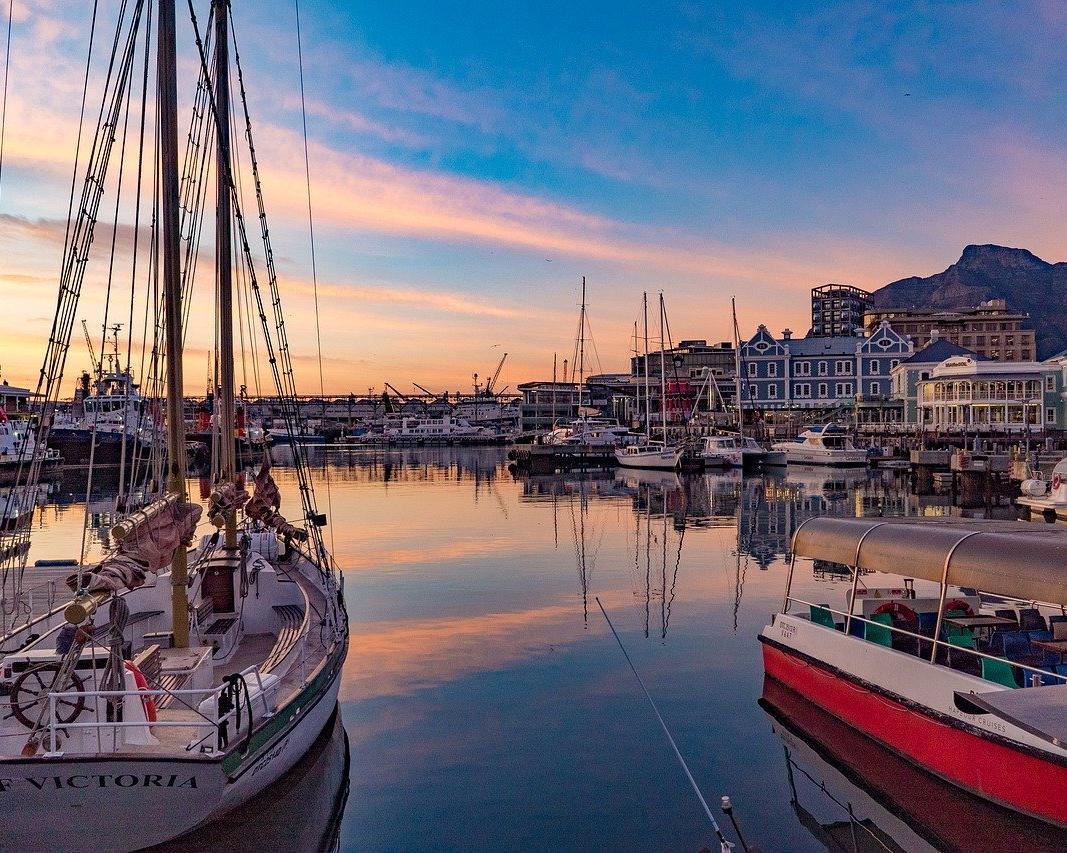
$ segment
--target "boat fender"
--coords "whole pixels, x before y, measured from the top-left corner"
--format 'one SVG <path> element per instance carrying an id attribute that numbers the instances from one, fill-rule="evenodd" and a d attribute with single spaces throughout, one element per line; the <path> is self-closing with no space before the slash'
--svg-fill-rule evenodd
<path id="1" fill-rule="evenodd" d="M 966 601 L 958 598 L 947 601 L 944 606 L 944 613 L 953 610 L 961 610 L 965 612 L 967 616 L 971 616 L 975 615 L 971 605 Z"/>
<path id="2" fill-rule="evenodd" d="M 1063 483 L 1062 477 L 1059 473 L 1055 473 L 1052 479 L 1052 490 L 1054 491 L 1059 489 Z"/>
<path id="3" fill-rule="evenodd" d="M 872 615 L 878 615 L 888 613 L 901 620 L 918 622 L 918 615 L 916 611 L 898 601 L 891 601 L 881 605 L 873 611 Z"/>
<path id="4" fill-rule="evenodd" d="M 126 668 L 133 676 L 138 690 L 147 692 L 150 688 L 146 678 L 136 664 L 131 661 L 125 661 Z M 141 699 L 146 718 L 150 724 L 157 722 L 157 707 L 154 698 L 150 695 L 142 695 Z"/>

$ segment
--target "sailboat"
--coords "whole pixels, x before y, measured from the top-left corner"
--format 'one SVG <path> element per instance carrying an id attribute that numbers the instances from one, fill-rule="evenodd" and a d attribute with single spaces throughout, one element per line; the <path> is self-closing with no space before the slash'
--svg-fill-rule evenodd
<path id="1" fill-rule="evenodd" d="M 657 442 L 652 440 L 650 423 L 652 409 L 648 392 L 647 300 L 647 295 L 645 301 L 645 315 L 646 337 L 644 368 L 646 410 L 646 436 L 644 442 L 615 449 L 615 457 L 618 464 L 623 467 L 668 470 L 673 470 L 679 468 L 683 447 L 668 445 L 667 434 L 666 395 L 666 375 L 664 346 L 665 338 L 665 310 L 662 292 L 659 298 L 660 326 L 660 363 L 662 440 Z"/>
<path id="2" fill-rule="evenodd" d="M 107 138 L 112 138 L 140 42 L 144 47 L 145 91 L 148 87 L 149 43 L 156 51 L 159 176 L 158 284 L 163 296 L 161 342 L 166 358 L 166 488 L 156 499 L 114 524 L 102 560 L 73 566 L 70 601 L 18 625 L 0 637 L 0 684 L 8 711 L 0 722 L 0 815 L 8 845 L 129 850 L 160 844 L 225 815 L 283 776 L 306 755 L 335 714 L 341 669 L 348 647 L 347 619 L 336 569 L 322 539 L 326 518 L 317 512 L 305 462 L 295 453 L 303 518 L 288 520 L 280 513 L 281 495 L 266 458 L 253 478 L 250 496 L 237 472 L 233 440 L 218 441 L 221 459 L 206 513 L 210 531 L 198 537 L 203 506 L 188 500 L 183 415 L 183 271 L 178 143 L 175 0 L 155 3 L 155 38 L 148 38 L 152 10 L 142 1 L 121 7 L 115 43 L 123 47 L 105 86 L 102 121 L 84 192 L 90 201 L 74 214 L 57 309 L 70 317 L 79 292 L 68 276 L 80 276 L 107 176 Z M 231 40 L 229 0 L 215 0 L 206 41 L 192 16 L 200 58 L 199 112 L 193 119 L 199 150 L 216 149 L 216 288 L 220 353 L 220 422 L 229 430 L 234 418 L 233 274 L 232 227 L 242 236 L 246 282 L 254 275 L 231 160 L 229 50 L 232 44 L 250 151 L 252 142 L 237 45 Z M 69 324 L 50 337 L 40 380 L 44 405 L 38 441 L 46 440 L 69 340 Z M 271 339 L 263 307 L 259 308 L 286 419 L 297 416 L 290 359 L 281 329 Z M 259 176 L 252 159 L 273 306 L 279 309 Z M 213 72 L 205 54 L 213 40 Z"/>

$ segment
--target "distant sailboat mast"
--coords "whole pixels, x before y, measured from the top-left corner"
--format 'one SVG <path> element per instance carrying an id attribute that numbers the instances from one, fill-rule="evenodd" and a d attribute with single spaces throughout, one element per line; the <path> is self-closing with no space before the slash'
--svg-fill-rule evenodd
<path id="1" fill-rule="evenodd" d="M 647 290 L 643 295 L 644 331 L 644 353 L 643 362 L 644 384 L 645 406 L 645 427 L 646 443 L 650 442 L 651 438 L 651 429 L 650 425 L 651 417 L 651 407 L 649 381 L 649 366 L 648 362 L 649 354 L 648 317 Z"/>
<path id="2" fill-rule="evenodd" d="M 735 357 L 735 383 L 736 401 L 738 416 L 738 431 L 739 439 L 743 439 L 744 435 L 742 393 L 742 383 L 740 349 L 739 329 L 737 321 L 735 300 L 732 296 L 731 303 Z"/>
<path id="3" fill-rule="evenodd" d="M 665 341 L 665 334 L 664 330 L 665 320 L 665 308 L 663 295 L 661 291 L 659 295 L 660 313 L 660 333 L 661 395 L 660 405 L 662 428 L 662 439 L 665 448 L 667 444 L 666 390 L 665 373 L 665 353 L 664 349 Z"/>

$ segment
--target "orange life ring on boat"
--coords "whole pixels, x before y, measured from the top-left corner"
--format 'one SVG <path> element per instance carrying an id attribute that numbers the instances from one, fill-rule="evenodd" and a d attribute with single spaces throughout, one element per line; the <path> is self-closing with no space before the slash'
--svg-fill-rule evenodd
<path id="1" fill-rule="evenodd" d="M 872 615 L 878 615 L 888 613 L 902 620 L 913 621 L 918 622 L 918 615 L 916 611 L 898 601 L 890 601 L 881 605 L 873 611 Z"/>
<path id="2" fill-rule="evenodd" d="M 1063 482 L 1062 476 L 1058 473 L 1053 476 L 1051 483 L 1053 491 L 1059 489 Z"/>
<path id="3" fill-rule="evenodd" d="M 963 610 L 967 616 L 971 616 L 975 615 L 971 606 L 966 600 L 956 598 L 946 602 L 943 609 L 945 613 L 952 610 Z"/>
<path id="4" fill-rule="evenodd" d="M 154 698 L 150 695 L 142 695 L 141 699 L 146 718 L 150 724 L 157 721 L 157 707 Z M 147 691 L 150 689 L 146 678 L 137 666 L 131 661 L 125 661 L 126 668 L 130 671 L 134 678 L 138 690 Z"/>

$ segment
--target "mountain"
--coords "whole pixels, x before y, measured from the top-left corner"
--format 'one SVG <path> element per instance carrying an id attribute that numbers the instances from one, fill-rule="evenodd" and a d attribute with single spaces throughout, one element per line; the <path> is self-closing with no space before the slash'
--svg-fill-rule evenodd
<path id="1" fill-rule="evenodd" d="M 893 282 L 874 292 L 872 296 L 876 308 L 913 307 L 955 309 L 975 306 L 988 299 L 1004 299 L 1010 308 L 1029 312 L 1031 327 L 1036 330 L 1037 354 L 1040 360 L 1067 349 L 1067 262 L 1049 263 L 1025 249 L 988 245 L 968 245 L 959 260 L 944 271 L 927 277 L 910 277 Z"/>

